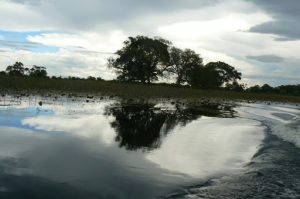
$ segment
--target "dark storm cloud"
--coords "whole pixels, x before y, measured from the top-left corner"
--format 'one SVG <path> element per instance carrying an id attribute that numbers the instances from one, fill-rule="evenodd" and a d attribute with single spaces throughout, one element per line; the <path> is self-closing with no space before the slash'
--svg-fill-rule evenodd
<path id="1" fill-rule="evenodd" d="M 254 3 L 269 14 L 274 19 L 273 21 L 264 23 L 250 28 L 250 32 L 253 32 L 265 34 L 272 34 L 277 36 L 277 40 L 300 40 L 300 28 L 299 24 L 300 14 L 299 10 L 300 8 L 300 0 L 274 0 L 270 1 L 258 0 L 247 0 Z"/>
<path id="2" fill-rule="evenodd" d="M 267 63 L 279 63 L 284 62 L 284 58 L 276 55 L 266 55 L 252 56 L 250 55 L 245 58 L 255 60 L 257 61 Z"/>

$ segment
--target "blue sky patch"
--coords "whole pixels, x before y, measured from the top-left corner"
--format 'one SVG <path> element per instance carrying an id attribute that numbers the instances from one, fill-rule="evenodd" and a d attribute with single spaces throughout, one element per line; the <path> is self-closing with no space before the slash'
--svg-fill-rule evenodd
<path id="1" fill-rule="evenodd" d="M 18 32 L 6 31 L 0 30 L 0 48 L 4 49 L 21 50 L 27 50 L 27 51 L 43 53 L 56 52 L 60 49 L 59 48 L 54 46 L 49 46 L 33 42 L 28 41 L 27 38 L 29 36 L 35 36 L 41 34 L 45 32 Z"/>
<path id="2" fill-rule="evenodd" d="M 1 107 L 0 110 L 0 126 L 9 127 L 13 127 L 26 129 L 35 130 L 35 128 L 27 125 L 23 125 L 22 122 L 25 118 L 35 117 L 42 116 L 53 116 L 54 114 L 54 112 L 50 110 L 45 110 L 35 107 L 31 107 L 24 109 L 12 108 L 14 107 L 9 108 Z"/>

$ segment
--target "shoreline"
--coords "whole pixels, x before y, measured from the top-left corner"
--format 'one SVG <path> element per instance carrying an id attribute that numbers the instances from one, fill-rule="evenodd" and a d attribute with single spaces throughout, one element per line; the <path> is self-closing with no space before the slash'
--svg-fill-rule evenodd
<path id="1" fill-rule="evenodd" d="M 127 83 L 123 83 L 111 81 L 83 80 L 50 79 L 27 78 L 17 77 L 12 78 L 8 77 L 2 78 L 1 76 L 0 81 L 0 96 L 13 94 L 18 96 L 35 95 L 45 95 L 72 96 L 93 97 L 97 96 L 104 97 L 130 99 L 155 99 L 188 101 L 209 100 L 214 99 L 224 101 L 243 101 L 248 102 L 257 101 L 276 102 L 300 104 L 300 97 L 296 96 L 281 95 L 264 93 L 237 92 L 225 90 L 207 90 L 189 87 L 164 84 L 147 84 Z"/>
<path id="2" fill-rule="evenodd" d="M 217 104 L 231 104 L 229 105 L 238 104 L 265 104 L 269 105 L 280 104 L 287 104 L 295 106 L 300 108 L 300 98 L 298 101 L 290 100 L 286 97 L 285 100 L 273 99 L 269 100 L 260 98 L 245 99 L 241 98 L 234 98 L 216 97 L 210 96 L 174 97 L 163 97 L 157 96 L 153 97 L 139 96 L 140 97 L 127 95 L 124 96 L 116 94 L 112 94 L 97 92 L 80 92 L 82 91 L 71 92 L 55 90 L 32 90 L 22 91 L 12 90 L 8 90 L 4 93 L 0 89 L 0 106 L 5 106 L 4 104 L 10 100 L 16 101 L 31 100 L 35 100 L 38 106 L 40 101 L 43 103 L 47 101 L 61 101 L 77 103 L 98 103 L 107 101 L 111 101 L 115 100 L 126 104 L 161 103 L 194 105 Z"/>

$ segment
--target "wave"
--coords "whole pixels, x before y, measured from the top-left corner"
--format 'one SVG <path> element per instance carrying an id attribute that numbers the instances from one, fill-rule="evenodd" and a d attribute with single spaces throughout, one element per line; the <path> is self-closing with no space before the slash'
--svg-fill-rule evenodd
<path id="1" fill-rule="evenodd" d="M 240 115 L 242 117 L 248 118 L 259 121 L 270 129 L 270 132 L 278 137 L 283 140 L 294 144 L 296 147 L 300 148 L 300 112 L 297 107 L 280 105 L 274 106 L 267 105 L 261 104 L 254 105 L 241 106 L 237 108 Z"/>

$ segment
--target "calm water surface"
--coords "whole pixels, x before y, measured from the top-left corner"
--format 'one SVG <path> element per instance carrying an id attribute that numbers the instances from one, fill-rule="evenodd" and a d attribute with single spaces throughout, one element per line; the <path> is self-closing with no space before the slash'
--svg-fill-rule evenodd
<path id="1" fill-rule="evenodd" d="M 19 99 L 6 97 L 0 101 L 0 198 L 152 198 L 300 198 L 300 112 L 298 107 L 290 105 L 242 104 L 208 104 L 188 105 L 181 103 L 136 103 L 119 100 L 95 100 L 63 99 L 55 100 L 36 97 Z M 37 102 L 43 100 L 43 105 L 39 106 Z"/>

